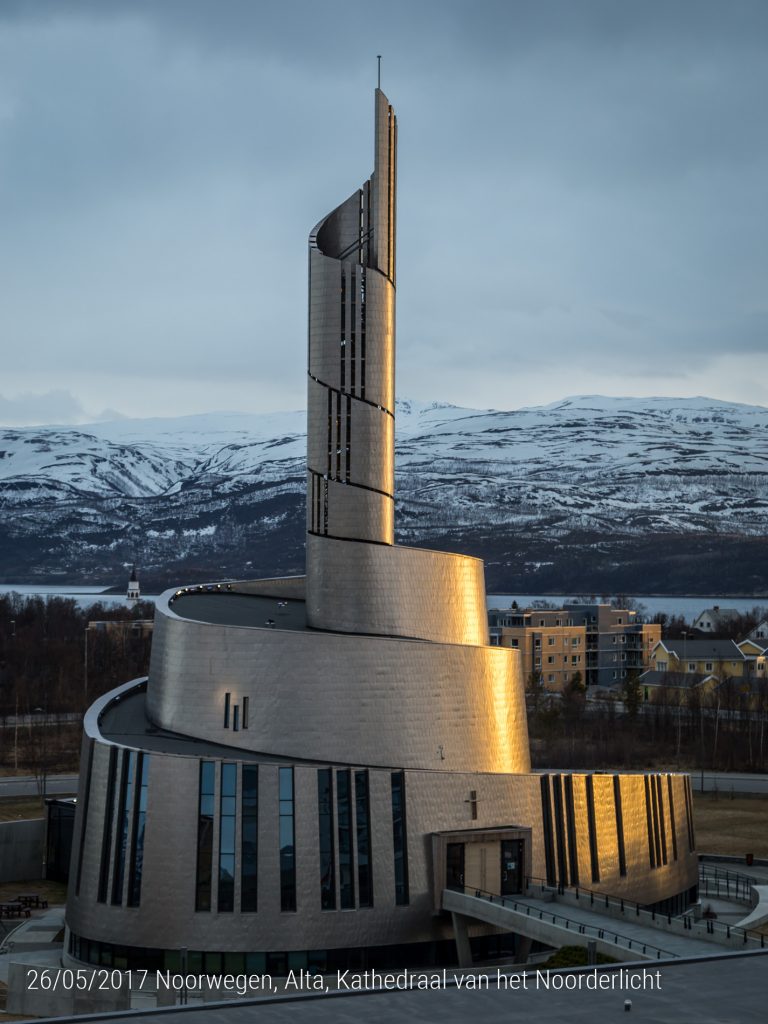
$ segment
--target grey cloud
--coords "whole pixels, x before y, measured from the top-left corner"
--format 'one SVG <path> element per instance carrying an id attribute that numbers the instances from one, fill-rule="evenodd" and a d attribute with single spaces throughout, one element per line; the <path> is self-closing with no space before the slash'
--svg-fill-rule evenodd
<path id="1" fill-rule="evenodd" d="M 53 390 L 48 392 L 35 394 L 31 393 L 21 394 L 9 399 L 0 394 L 0 423 L 10 426 L 22 426 L 43 423 L 52 423 L 73 424 L 82 422 L 89 418 L 80 401 L 67 390 Z"/>
<path id="2" fill-rule="evenodd" d="M 103 400 L 121 408 L 120 376 L 167 379 L 169 400 L 183 409 L 186 382 L 211 382 L 211 406 L 224 407 L 229 382 L 251 380 L 254 409 L 300 401 L 306 332 L 305 241 L 310 226 L 369 174 L 375 52 L 384 53 L 384 82 L 400 116 L 399 384 L 404 393 L 462 400 L 435 392 L 450 372 L 472 366 L 506 379 L 513 395 L 517 364 L 593 366 L 595 392 L 603 374 L 642 350 L 647 360 L 663 360 L 666 374 L 682 373 L 694 350 L 703 366 L 725 349 L 758 352 L 764 341 L 765 230 L 768 145 L 761 127 L 768 80 L 768 6 L 761 2 L 563 0 L 390 2 L 383 20 L 374 9 L 341 3 L 174 0 L 67 0 L 0 3 L 0 291 L 7 370 L 41 377 L 19 387 L 46 390 L 73 361 L 114 380 Z"/>

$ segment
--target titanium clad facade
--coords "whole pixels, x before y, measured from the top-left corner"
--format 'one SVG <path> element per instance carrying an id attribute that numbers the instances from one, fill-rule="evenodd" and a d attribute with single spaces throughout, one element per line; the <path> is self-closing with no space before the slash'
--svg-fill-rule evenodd
<path id="1" fill-rule="evenodd" d="M 650 904 L 685 897 L 698 880 L 689 783 L 685 776 L 531 774 L 520 653 L 489 644 L 483 566 L 476 558 L 394 545 L 396 119 L 385 95 L 375 91 L 375 159 L 373 176 L 313 229 L 309 242 L 307 577 L 205 584 L 168 591 L 158 599 L 149 678 L 125 684 L 98 700 L 85 716 L 81 783 L 67 911 L 66 960 L 119 968 L 181 969 L 181 950 L 188 950 L 186 968 L 195 972 L 315 970 L 440 962 L 451 955 L 452 923 L 441 909 L 439 879 L 462 880 L 465 842 L 472 872 L 489 886 L 525 885 L 528 874 L 562 885 L 592 886 Z M 496 943 L 495 928 L 479 923 L 469 930 L 476 943 Z"/>

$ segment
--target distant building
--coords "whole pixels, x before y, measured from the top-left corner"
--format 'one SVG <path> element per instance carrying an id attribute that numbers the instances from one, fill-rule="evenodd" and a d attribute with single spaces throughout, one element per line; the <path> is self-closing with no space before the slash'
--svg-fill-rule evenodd
<path id="1" fill-rule="evenodd" d="M 748 640 L 758 641 L 763 641 L 763 648 L 768 644 L 768 620 L 762 620 L 747 636 Z"/>
<path id="2" fill-rule="evenodd" d="M 699 632 L 714 633 L 720 632 L 728 628 L 732 623 L 740 618 L 740 614 L 737 609 L 723 608 L 714 605 L 711 609 L 706 609 L 693 621 L 693 628 Z"/>
<path id="3" fill-rule="evenodd" d="M 719 681 L 732 677 L 745 676 L 746 656 L 733 640 L 695 639 L 682 638 L 678 640 L 664 639 L 655 645 L 650 655 L 651 669 L 663 673 L 671 672 L 704 676 L 714 675 Z"/>
<path id="4" fill-rule="evenodd" d="M 628 671 L 649 668 L 650 652 L 661 637 L 661 625 L 639 621 L 637 611 L 615 608 L 606 604 L 572 605 L 559 609 L 489 610 L 491 643 L 520 650 L 523 669 L 527 679 L 533 673 L 540 673 L 544 685 L 549 689 L 559 690 L 579 671 L 586 686 L 620 686 L 626 680 Z"/>
<path id="5" fill-rule="evenodd" d="M 714 674 L 704 675 L 697 673 L 686 673 L 674 671 L 660 671 L 652 669 L 643 673 L 639 678 L 643 702 L 676 704 L 687 701 L 690 693 L 695 690 L 700 695 L 712 693 L 719 684 L 718 678 Z"/>
<path id="6" fill-rule="evenodd" d="M 140 590 L 135 564 L 132 569 L 128 584 L 127 595 L 128 602 L 133 606 L 140 600 Z"/>

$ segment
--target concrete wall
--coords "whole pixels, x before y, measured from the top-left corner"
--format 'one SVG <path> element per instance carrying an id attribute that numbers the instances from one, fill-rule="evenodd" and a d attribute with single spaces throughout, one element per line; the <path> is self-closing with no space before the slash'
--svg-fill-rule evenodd
<path id="1" fill-rule="evenodd" d="M 35 880 L 43 878 L 43 869 L 45 834 L 45 819 L 35 819 L 0 823 L 0 882 Z"/>

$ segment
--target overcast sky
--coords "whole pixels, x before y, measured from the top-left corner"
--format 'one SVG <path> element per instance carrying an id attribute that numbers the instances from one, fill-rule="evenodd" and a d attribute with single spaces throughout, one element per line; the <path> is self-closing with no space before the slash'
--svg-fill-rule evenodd
<path id="1" fill-rule="evenodd" d="M 513 408 L 550 402 L 571 394 L 708 396 L 768 406 L 768 132 L 768 2 L 757 0 L 425 0 L 355 3 L 348 0 L 0 0 L 0 423 L 80 422 L 102 415 L 171 415 L 227 409 L 262 412 L 305 405 L 306 237 L 311 227 L 361 183 L 372 170 L 372 121 L 377 52 L 383 54 L 382 84 L 399 117 L 398 395 L 478 407 Z"/>

